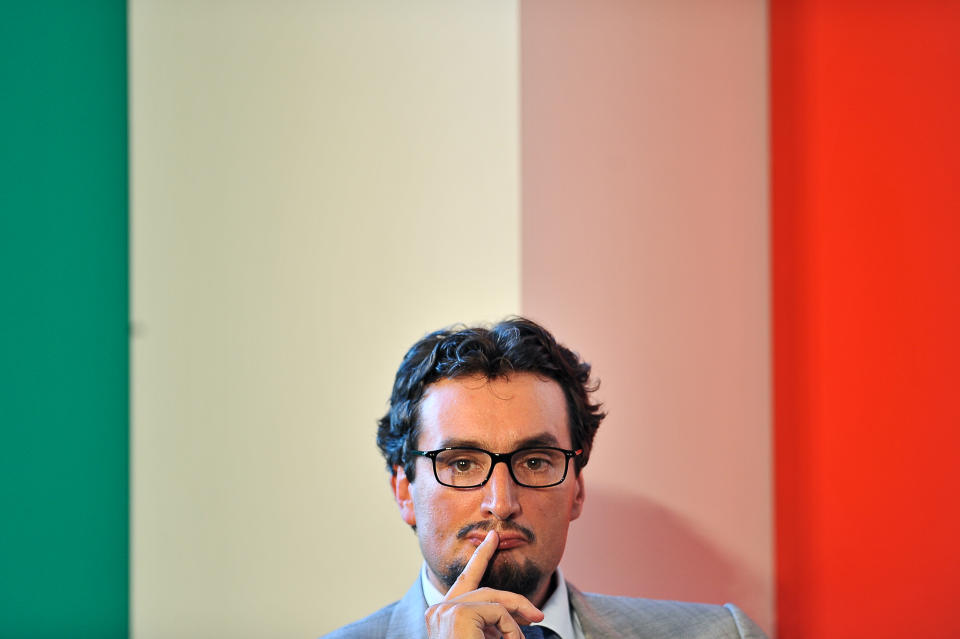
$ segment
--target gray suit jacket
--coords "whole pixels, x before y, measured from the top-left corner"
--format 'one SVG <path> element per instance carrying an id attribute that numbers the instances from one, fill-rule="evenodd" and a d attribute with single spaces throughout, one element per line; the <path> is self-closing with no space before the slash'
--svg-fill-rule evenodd
<path id="1" fill-rule="evenodd" d="M 578 616 L 586 639 L 765 639 L 765 635 L 745 614 L 732 604 L 723 606 L 609 596 L 581 592 L 568 584 L 570 604 Z M 367 617 L 337 630 L 321 639 L 427 639 L 424 615 L 427 607 L 419 577 L 403 599 L 387 606 Z"/>

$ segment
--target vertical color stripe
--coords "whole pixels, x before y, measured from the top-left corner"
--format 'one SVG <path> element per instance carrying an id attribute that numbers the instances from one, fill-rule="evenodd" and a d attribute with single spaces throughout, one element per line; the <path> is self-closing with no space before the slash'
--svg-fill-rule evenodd
<path id="1" fill-rule="evenodd" d="M 586 470 L 587 501 L 582 519 L 572 524 L 564 567 L 581 588 L 625 595 L 738 603 L 766 629 L 773 625 L 773 608 L 768 258 L 766 16 L 763 2 L 672 2 L 529 0 L 522 3 L 521 28 L 523 222 L 522 249 L 522 310 L 545 323 L 594 364 L 609 415 L 598 434 L 594 456 Z"/>
<path id="2" fill-rule="evenodd" d="M 429 330 L 455 322 L 489 321 L 517 311 L 519 290 L 517 7 L 512 0 L 463 3 L 441 0 L 337 2 L 178 2 L 139 0 L 131 6 L 134 363 L 133 390 L 134 475 L 133 629 L 138 639 L 190 637 L 310 637 L 337 628 L 399 598 L 415 579 L 421 561 L 415 535 L 400 519 L 375 442 L 376 421 L 385 411 L 395 371 L 407 347 Z"/>
<path id="3" fill-rule="evenodd" d="M 781 639 L 817 638 L 960 637 L 956 600 L 960 585 L 960 515 L 957 506 L 960 399 L 957 368 L 960 357 L 960 222 L 957 177 L 960 172 L 960 46 L 960 5 L 935 1 L 838 2 L 836 1 L 772 2 L 773 151 L 778 599 Z"/>
<path id="4" fill-rule="evenodd" d="M 0 271 L 3 277 L 0 311 L 4 327 L 0 341 L 0 423 L 0 638 L 85 637 L 100 639 L 126 636 L 128 628 L 128 365 L 126 81 L 126 11 L 124 2 L 41 2 L 6 2 L 0 25 L 3 141 L 0 145 Z"/>

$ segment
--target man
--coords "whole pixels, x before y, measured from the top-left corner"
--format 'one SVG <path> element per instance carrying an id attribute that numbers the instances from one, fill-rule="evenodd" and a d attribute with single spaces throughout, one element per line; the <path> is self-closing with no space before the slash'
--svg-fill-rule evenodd
<path id="1" fill-rule="evenodd" d="M 377 441 L 391 474 L 390 483 L 403 520 L 415 530 L 425 560 L 419 577 L 404 599 L 327 636 L 331 639 L 392 638 L 472 639 L 541 637 L 565 639 L 640 638 L 760 638 L 764 635 L 737 607 L 694 604 L 584 594 L 566 582 L 558 567 L 564 550 L 569 523 L 580 515 L 585 497 L 582 470 L 589 458 L 594 435 L 605 414 L 590 399 L 590 366 L 533 321 L 515 317 L 487 328 L 456 328 L 433 332 L 416 343 L 407 353 L 397 373 L 388 413 L 380 420 Z"/>

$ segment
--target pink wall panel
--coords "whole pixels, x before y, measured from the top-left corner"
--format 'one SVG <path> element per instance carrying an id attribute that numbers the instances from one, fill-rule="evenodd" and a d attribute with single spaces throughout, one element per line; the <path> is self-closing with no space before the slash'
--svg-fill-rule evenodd
<path id="1" fill-rule="evenodd" d="M 773 627 L 766 111 L 766 16 L 763 2 L 672 2 L 525 0 L 521 5 L 522 247 L 522 308 L 592 360 L 609 413 L 586 471 L 587 497 L 585 516 L 573 525 L 564 566 L 573 582 L 588 590 L 640 596 L 738 603 L 767 629 Z"/>

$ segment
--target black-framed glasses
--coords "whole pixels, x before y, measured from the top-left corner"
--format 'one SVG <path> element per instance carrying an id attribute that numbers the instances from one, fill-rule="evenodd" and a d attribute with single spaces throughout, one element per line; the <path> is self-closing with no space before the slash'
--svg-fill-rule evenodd
<path id="1" fill-rule="evenodd" d="M 521 487 L 544 488 L 558 485 L 565 480 L 570 459 L 582 454 L 582 449 L 570 450 L 553 447 L 534 447 L 522 448 L 509 453 L 494 453 L 483 449 L 471 447 L 449 447 L 430 451 L 411 450 L 406 454 L 426 457 L 432 460 L 435 477 L 441 485 L 457 488 L 475 488 L 483 486 L 488 482 L 497 463 L 505 463 L 513 480 Z"/>

